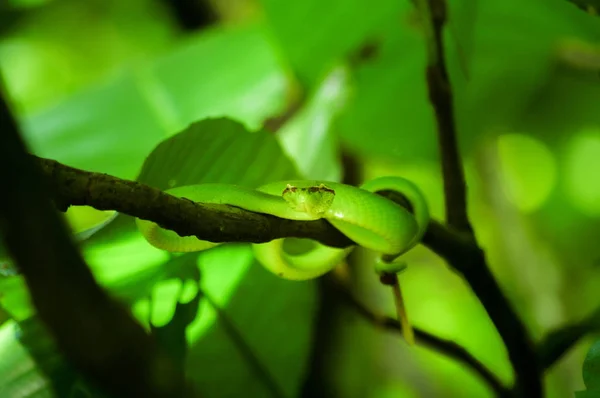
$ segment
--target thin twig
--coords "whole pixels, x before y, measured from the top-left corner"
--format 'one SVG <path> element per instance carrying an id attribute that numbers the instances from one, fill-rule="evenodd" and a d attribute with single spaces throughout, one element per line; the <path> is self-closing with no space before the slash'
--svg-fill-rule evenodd
<path id="1" fill-rule="evenodd" d="M 401 327 L 402 333 L 405 340 L 409 345 L 414 345 L 415 343 L 414 329 L 409 320 L 397 273 L 383 273 L 380 277 L 380 281 L 385 285 L 391 287 L 393 295 L 398 320 Z"/>
<path id="2" fill-rule="evenodd" d="M 201 292 L 207 301 L 217 313 L 218 319 L 224 328 L 226 333 L 250 367 L 255 373 L 257 378 L 262 381 L 264 385 L 269 391 L 274 398 L 284 398 L 286 396 L 274 377 L 254 353 L 252 349 L 229 317 L 225 312 L 208 293 L 204 290 Z"/>
<path id="3" fill-rule="evenodd" d="M 414 327 L 414 331 L 417 344 L 421 344 L 431 348 L 465 365 L 481 378 L 499 397 L 506 398 L 511 397 L 510 392 L 493 373 L 483 364 L 469 353 L 466 349 L 452 341 L 440 338 L 425 331 Z M 328 275 L 326 279 L 327 284 L 342 298 L 344 302 L 361 316 L 378 328 L 392 331 L 398 333 L 402 333 L 402 327 L 399 321 L 393 318 L 374 313 L 354 297 L 344 285 L 333 277 Z"/>

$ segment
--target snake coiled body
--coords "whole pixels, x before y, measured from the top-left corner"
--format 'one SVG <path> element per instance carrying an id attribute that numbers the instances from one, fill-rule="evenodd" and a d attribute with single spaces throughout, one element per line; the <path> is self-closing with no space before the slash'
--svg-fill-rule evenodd
<path id="1" fill-rule="evenodd" d="M 359 245 L 385 255 L 387 262 L 379 262 L 378 271 L 394 272 L 404 268 L 392 261 L 413 247 L 421 240 L 429 221 L 429 213 L 425 198 L 413 183 L 400 177 L 382 177 L 367 182 L 359 188 L 335 182 L 308 180 L 296 180 L 273 182 L 254 189 L 226 184 L 204 184 L 178 187 L 165 191 L 170 194 L 203 203 L 232 205 L 249 211 L 267 214 L 291 220 L 314 220 L 323 218 Z M 253 245 L 253 250 L 257 259 L 266 269 L 283 278 L 295 280 L 304 280 L 317 277 L 331 270 L 347 256 L 353 247 L 343 249 L 328 247 L 316 242 L 313 249 L 298 255 L 292 255 L 283 250 L 283 238 L 266 243 Z M 189 252 L 205 250 L 218 244 L 200 240 L 195 237 L 180 237 L 177 233 L 162 228 L 152 222 L 138 219 L 137 223 L 140 231 L 153 246 L 173 252 Z M 411 203 L 412 212 L 374 192 L 385 190 L 397 191 Z"/>

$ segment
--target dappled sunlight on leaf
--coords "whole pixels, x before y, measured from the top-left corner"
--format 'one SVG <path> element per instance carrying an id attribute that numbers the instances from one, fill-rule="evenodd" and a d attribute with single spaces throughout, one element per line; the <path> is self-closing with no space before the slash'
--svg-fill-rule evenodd
<path id="1" fill-rule="evenodd" d="M 20 321 L 34 315 L 34 310 L 30 300 L 30 296 L 24 280 L 22 276 L 10 276 L 12 277 L 0 278 L 0 303 L 14 320 Z"/>
<path id="2" fill-rule="evenodd" d="M 243 283 L 248 269 L 254 262 L 253 255 L 249 245 L 231 245 L 228 247 L 222 246 L 200 253 L 198 260 L 199 266 L 202 273 L 201 288 L 211 295 L 212 298 L 220 305 L 225 308 L 231 297 L 237 289 L 239 283 Z M 200 314 L 192 324 L 188 327 L 187 332 L 188 341 L 191 343 L 197 342 L 211 325 L 215 322 L 216 316 L 215 309 L 210 306 L 210 304 L 203 300 L 201 304 Z"/>
<path id="3" fill-rule="evenodd" d="M 153 287 L 152 291 L 151 302 L 152 313 L 151 316 L 151 322 L 153 326 L 160 327 L 165 325 L 169 322 L 173 315 L 177 304 L 181 287 L 181 283 L 179 280 L 171 279 L 156 283 Z"/>

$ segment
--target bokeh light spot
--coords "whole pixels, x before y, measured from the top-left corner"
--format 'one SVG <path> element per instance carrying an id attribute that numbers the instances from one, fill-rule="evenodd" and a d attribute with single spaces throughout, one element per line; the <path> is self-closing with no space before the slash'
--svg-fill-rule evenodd
<path id="1" fill-rule="evenodd" d="M 537 209 L 546 201 L 556 182 L 556 162 L 552 153 L 542 142 L 526 135 L 518 134 L 505 134 L 497 138 L 498 153 L 501 170 L 501 180 L 502 188 L 508 200 L 523 212 L 531 212 Z"/>
<path id="2" fill-rule="evenodd" d="M 587 215 L 596 217 L 600 216 L 600 129 L 579 134 L 574 137 L 567 149 L 566 162 L 566 193 L 571 203 L 581 211 Z"/>

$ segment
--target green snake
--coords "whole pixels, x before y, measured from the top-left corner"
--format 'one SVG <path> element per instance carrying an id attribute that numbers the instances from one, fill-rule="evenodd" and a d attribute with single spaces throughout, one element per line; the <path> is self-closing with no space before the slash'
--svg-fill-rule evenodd
<path id="1" fill-rule="evenodd" d="M 429 213 L 426 201 L 419 189 L 411 181 L 398 177 L 381 177 L 364 183 L 360 188 L 335 182 L 307 180 L 294 180 L 269 183 L 254 189 L 233 185 L 213 183 L 175 187 L 164 192 L 179 197 L 183 197 L 196 202 L 214 204 L 226 204 L 254 212 L 268 214 L 289 220 L 315 220 L 323 218 L 357 244 L 382 254 L 382 260 L 375 265 L 378 272 L 400 272 L 405 265 L 393 261 L 419 243 L 429 223 Z M 301 254 L 291 254 L 284 251 L 283 239 L 277 239 L 270 242 L 252 245 L 257 260 L 268 270 L 282 278 L 293 280 L 303 280 L 315 278 L 329 272 L 344 259 L 354 247 L 334 248 L 315 242 L 311 249 Z M 220 244 L 200 240 L 193 236 L 180 237 L 176 232 L 165 229 L 150 221 L 136 219 L 139 229 L 148 242 L 157 248 L 173 252 L 191 252 L 205 250 Z M 412 212 L 374 192 L 386 190 L 400 192 L 412 206 Z"/>

